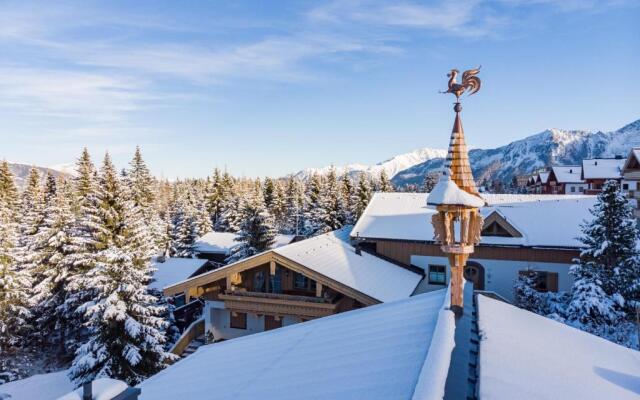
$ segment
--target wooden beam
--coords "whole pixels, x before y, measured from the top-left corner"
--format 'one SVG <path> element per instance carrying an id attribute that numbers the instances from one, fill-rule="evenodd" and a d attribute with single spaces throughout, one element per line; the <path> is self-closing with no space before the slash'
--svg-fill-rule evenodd
<path id="1" fill-rule="evenodd" d="M 322 283 L 316 282 L 316 297 L 322 297 L 323 286 Z"/>

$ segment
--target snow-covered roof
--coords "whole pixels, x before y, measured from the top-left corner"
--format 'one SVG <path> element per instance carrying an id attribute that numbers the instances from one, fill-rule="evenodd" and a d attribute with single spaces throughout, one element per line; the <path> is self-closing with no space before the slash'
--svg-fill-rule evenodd
<path id="1" fill-rule="evenodd" d="M 238 234 L 227 232 L 210 232 L 197 239 L 195 246 L 195 251 L 201 253 L 220 254 L 229 255 L 232 248 L 239 244 L 235 239 Z M 295 236 L 291 235 L 277 234 L 272 248 L 275 248 L 289 244 Z"/>
<path id="2" fill-rule="evenodd" d="M 48 400 L 55 399 L 66 394 L 74 389 L 74 385 L 69 379 L 66 370 L 51 373 L 34 375 L 24 379 L 14 381 L 0 385 L 0 398 L 5 398 L 1 396 L 5 394 L 11 395 L 10 400 L 30 399 L 28 400 Z"/>
<path id="3" fill-rule="evenodd" d="M 519 238 L 492 236 L 481 237 L 481 244 L 563 247 L 579 247 L 580 243 L 576 238 L 581 235 L 580 224 L 591 217 L 589 210 L 596 200 L 596 196 L 578 195 L 535 195 L 481 194 L 488 205 L 480 209 L 484 218 L 496 211 L 502 216 L 523 235 Z M 353 229 L 352 236 L 359 236 L 363 238 L 422 241 L 433 241 L 434 235 L 430 217 L 435 211 L 426 206 L 427 193 L 376 193 Z"/>
<path id="4" fill-rule="evenodd" d="M 583 179 L 616 179 L 621 177 L 621 173 L 625 160 L 621 158 L 619 159 L 585 159 L 582 164 L 583 168 Z"/>
<path id="5" fill-rule="evenodd" d="M 635 147 L 631 149 L 623 165 L 623 170 L 627 170 L 632 164 L 635 159 L 635 163 L 640 163 L 640 148 Z"/>
<path id="6" fill-rule="evenodd" d="M 142 392 L 139 400 L 156 400 L 209 398 L 214 394 L 216 399 L 298 399 L 302 397 L 313 399 L 393 399 L 442 398 L 453 343 L 452 339 L 455 326 L 452 313 L 445 309 L 447 296 L 444 289 L 390 303 L 386 303 L 265 332 L 201 347 L 196 353 L 158 373 L 140 384 Z"/>
<path id="7" fill-rule="evenodd" d="M 584 181 L 581 177 L 582 173 L 582 166 L 553 166 L 552 169 L 558 183 L 584 183 Z"/>
<path id="8" fill-rule="evenodd" d="M 459 188 L 457 184 L 453 181 L 447 173 L 444 173 L 427 198 L 427 204 L 435 206 L 440 205 L 455 205 L 481 208 L 485 204 L 482 199 Z"/>
<path id="9" fill-rule="evenodd" d="M 640 352 L 623 347 L 603 339 L 552 320 L 484 296 L 478 296 L 478 321 L 481 334 L 479 357 L 479 398 L 496 400 L 507 399 L 531 400 L 536 399 L 639 399 Z"/>
<path id="10" fill-rule="evenodd" d="M 166 287 L 185 280 L 192 276 L 197 270 L 207 263 L 207 260 L 194 258 L 166 258 L 164 262 L 161 262 L 156 259 L 152 260 L 152 265 L 156 270 L 153 275 L 154 280 L 149 284 L 149 288 L 160 290 Z"/>
<path id="11" fill-rule="evenodd" d="M 396 300 L 410 296 L 422 278 L 422 276 L 363 251 L 360 255 L 355 253 L 355 248 L 345 241 L 348 237 L 350 228 L 343 229 L 314 237 L 275 249 L 274 252 L 302 265 L 329 278 L 348 286 L 380 301 L 385 302 Z"/>
<path id="12" fill-rule="evenodd" d="M 542 184 L 543 184 L 547 183 L 550 173 L 548 172 L 540 172 L 538 175 L 538 177 L 540 180 Z"/>

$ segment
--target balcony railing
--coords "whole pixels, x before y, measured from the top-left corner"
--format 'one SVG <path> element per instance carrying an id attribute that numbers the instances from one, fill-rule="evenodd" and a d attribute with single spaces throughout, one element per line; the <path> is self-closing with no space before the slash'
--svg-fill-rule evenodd
<path id="1" fill-rule="evenodd" d="M 224 301 L 226 309 L 237 312 L 243 312 L 259 314 L 277 315 L 282 316 L 286 315 L 304 318 L 315 318 L 330 315 L 335 313 L 340 303 L 334 299 L 327 299 L 315 297 L 300 296 L 271 293 L 240 291 L 227 291 L 218 296 L 220 300 Z"/>

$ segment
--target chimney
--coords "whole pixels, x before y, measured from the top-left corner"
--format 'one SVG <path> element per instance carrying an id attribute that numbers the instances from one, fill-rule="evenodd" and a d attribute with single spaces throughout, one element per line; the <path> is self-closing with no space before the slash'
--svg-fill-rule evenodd
<path id="1" fill-rule="evenodd" d="M 92 383 L 91 381 L 89 382 L 85 382 L 83 385 L 83 391 L 82 400 L 91 400 L 93 399 L 92 390 Z"/>

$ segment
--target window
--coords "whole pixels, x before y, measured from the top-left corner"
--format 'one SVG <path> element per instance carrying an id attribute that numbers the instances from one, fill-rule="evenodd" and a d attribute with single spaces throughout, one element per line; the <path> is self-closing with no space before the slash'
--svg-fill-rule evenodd
<path id="1" fill-rule="evenodd" d="M 429 269 L 428 278 L 429 284 L 446 285 L 446 267 L 443 265 L 429 265 Z"/>
<path id="2" fill-rule="evenodd" d="M 494 221 L 481 232 L 481 236 L 491 236 L 510 237 L 512 236 L 508 231 L 499 224 L 498 223 Z"/>
<path id="3" fill-rule="evenodd" d="M 245 313 L 239 313 L 231 312 L 230 322 L 230 326 L 231 328 L 240 329 L 247 329 L 247 314 Z"/>
<path id="4" fill-rule="evenodd" d="M 256 292 L 264 292 L 265 290 L 265 280 L 263 271 L 257 271 L 254 276 L 253 290 Z"/>
<path id="5" fill-rule="evenodd" d="M 299 273 L 295 273 L 294 276 L 294 287 L 298 289 L 306 289 L 308 284 L 308 278 L 303 275 Z"/>
<path id="6" fill-rule="evenodd" d="M 311 291 L 315 291 L 316 287 L 316 282 L 299 273 L 295 272 L 294 275 L 294 287 L 295 289 Z"/>
<path id="7" fill-rule="evenodd" d="M 629 184 L 627 183 L 623 183 L 622 185 L 622 189 L 625 190 L 629 190 Z"/>
<path id="8" fill-rule="evenodd" d="M 573 185 L 571 188 L 571 192 L 575 192 L 576 190 L 576 189 Z"/>
<path id="9" fill-rule="evenodd" d="M 584 192 L 584 186 L 583 188 L 582 186 L 578 188 L 579 193 L 580 192 Z"/>

